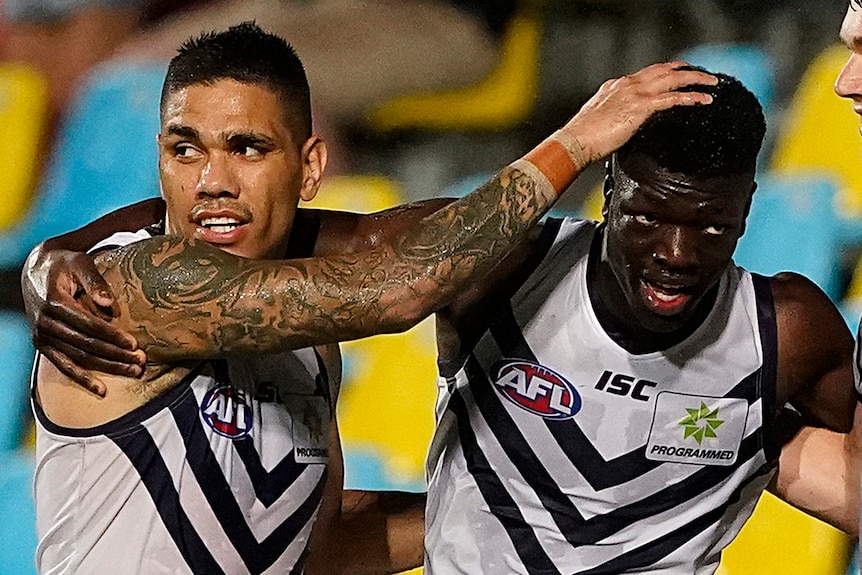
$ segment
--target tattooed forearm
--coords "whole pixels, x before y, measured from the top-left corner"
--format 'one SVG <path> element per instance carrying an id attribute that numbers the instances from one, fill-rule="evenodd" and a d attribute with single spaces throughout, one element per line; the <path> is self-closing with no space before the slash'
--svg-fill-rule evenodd
<path id="1" fill-rule="evenodd" d="M 106 277 L 118 294 L 121 319 L 154 361 L 211 357 L 254 351 L 260 353 L 358 338 L 382 332 L 402 331 L 441 307 L 473 277 L 479 277 L 506 256 L 514 245 L 551 205 L 557 195 L 529 163 L 518 161 L 476 192 L 433 213 L 393 245 L 343 256 L 287 261 L 256 261 L 236 257 L 202 242 L 171 237 L 156 238 L 126 247 L 101 258 Z"/>

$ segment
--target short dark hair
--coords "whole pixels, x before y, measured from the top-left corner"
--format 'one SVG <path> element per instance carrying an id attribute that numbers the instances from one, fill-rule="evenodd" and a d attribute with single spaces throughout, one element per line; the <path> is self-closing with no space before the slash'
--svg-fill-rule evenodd
<path id="1" fill-rule="evenodd" d="M 737 79 L 725 74 L 714 74 L 719 80 L 716 86 L 690 86 L 680 90 L 705 92 L 712 95 L 714 101 L 709 105 L 678 106 L 655 113 L 617 153 L 621 160 L 630 155 L 642 155 L 652 159 L 661 167 L 671 172 L 697 177 L 708 177 L 754 173 L 757 159 L 765 135 L 766 125 L 762 107 L 755 96 Z"/>
<path id="2" fill-rule="evenodd" d="M 226 31 L 205 33 L 184 43 L 169 64 L 162 89 L 160 106 L 163 112 L 167 98 L 176 91 L 197 84 L 210 85 L 220 80 L 231 79 L 241 83 L 260 85 L 272 91 L 282 103 L 285 116 L 285 121 L 300 147 L 310 136 L 312 128 L 310 94 L 308 83 L 303 65 L 292 46 L 279 36 L 265 32 L 255 22 L 249 21 L 230 27 Z"/>

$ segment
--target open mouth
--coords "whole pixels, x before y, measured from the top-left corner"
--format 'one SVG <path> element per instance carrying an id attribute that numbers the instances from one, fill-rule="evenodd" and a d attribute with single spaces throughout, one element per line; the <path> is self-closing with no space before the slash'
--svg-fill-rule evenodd
<path id="1" fill-rule="evenodd" d="M 690 293 L 686 293 L 686 287 L 682 286 L 672 286 L 641 279 L 640 284 L 641 289 L 644 300 L 649 308 L 655 313 L 662 315 L 673 315 L 680 313 L 692 297 Z"/>
<path id="2" fill-rule="evenodd" d="M 209 217 L 201 220 L 198 225 L 205 228 L 214 233 L 219 234 L 224 234 L 234 231 L 244 223 L 236 219 L 229 217 Z"/>
<path id="3" fill-rule="evenodd" d="M 190 217 L 191 222 L 195 225 L 195 237 L 211 244 L 220 245 L 230 245 L 240 241 L 246 233 L 246 227 L 251 218 L 245 218 L 242 214 L 232 213 L 207 213 L 202 210 Z"/>

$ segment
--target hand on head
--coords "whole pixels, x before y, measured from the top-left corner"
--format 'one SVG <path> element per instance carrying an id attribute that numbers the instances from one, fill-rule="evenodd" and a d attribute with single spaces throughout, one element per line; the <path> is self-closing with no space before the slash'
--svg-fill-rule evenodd
<path id="1" fill-rule="evenodd" d="M 553 137 L 566 147 L 573 161 L 581 169 L 591 163 L 606 157 L 628 141 L 646 121 L 656 112 L 680 105 L 686 106 L 712 103 L 712 97 L 707 93 L 699 91 L 679 91 L 684 87 L 696 85 L 715 86 L 719 80 L 709 73 L 694 69 L 682 60 L 651 65 L 633 74 L 606 81 L 594 96 L 587 101 L 577 114 L 558 131 Z"/>

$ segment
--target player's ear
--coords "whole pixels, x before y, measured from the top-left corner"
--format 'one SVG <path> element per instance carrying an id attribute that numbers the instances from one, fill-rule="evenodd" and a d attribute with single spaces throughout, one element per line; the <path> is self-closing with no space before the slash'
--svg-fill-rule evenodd
<path id="1" fill-rule="evenodd" d="M 325 141 L 320 137 L 316 135 L 312 135 L 304 144 L 301 152 L 302 166 L 303 171 L 302 176 L 302 186 L 300 192 L 300 198 L 304 201 L 311 201 L 316 195 L 319 189 L 321 180 L 327 161 L 327 150 Z"/>

